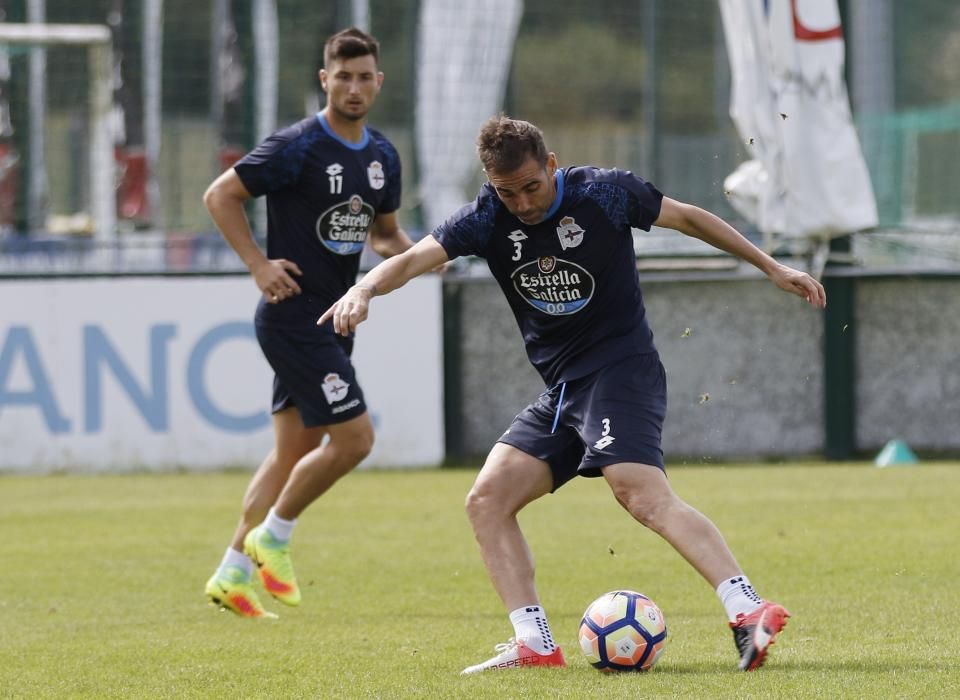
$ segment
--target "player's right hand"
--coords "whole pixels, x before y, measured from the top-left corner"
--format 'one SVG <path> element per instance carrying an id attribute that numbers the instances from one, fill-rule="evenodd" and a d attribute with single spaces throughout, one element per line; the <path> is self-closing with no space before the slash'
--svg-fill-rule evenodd
<path id="1" fill-rule="evenodd" d="M 360 323 L 367 319 L 370 300 L 374 294 L 370 288 L 361 286 L 354 286 L 318 319 L 317 326 L 322 325 L 332 318 L 335 333 L 347 337 L 354 332 Z"/>
<path id="2" fill-rule="evenodd" d="M 283 259 L 266 260 L 252 271 L 256 283 L 268 303 L 276 304 L 290 297 L 301 293 L 301 288 L 288 273 L 292 273 L 301 276 L 302 272 L 296 263 Z"/>
<path id="3" fill-rule="evenodd" d="M 782 264 L 778 263 L 776 267 L 769 275 L 771 279 L 779 288 L 803 298 L 812 306 L 816 308 L 825 308 L 827 303 L 825 290 L 822 284 L 809 274 Z"/>

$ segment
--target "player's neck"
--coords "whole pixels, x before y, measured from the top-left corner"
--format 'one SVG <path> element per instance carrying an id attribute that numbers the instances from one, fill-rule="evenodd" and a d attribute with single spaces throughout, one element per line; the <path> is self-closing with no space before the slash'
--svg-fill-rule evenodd
<path id="1" fill-rule="evenodd" d="M 366 119 L 356 120 L 351 120 L 340 117 L 332 110 L 324 108 L 321 113 L 330 129 L 339 137 L 345 141 L 356 144 L 363 141 Z"/>

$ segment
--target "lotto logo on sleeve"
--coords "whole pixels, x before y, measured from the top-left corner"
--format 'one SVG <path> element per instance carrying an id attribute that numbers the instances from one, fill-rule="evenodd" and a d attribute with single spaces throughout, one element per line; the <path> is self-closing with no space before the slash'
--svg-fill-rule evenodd
<path id="1" fill-rule="evenodd" d="M 545 256 L 518 267 L 512 274 L 515 289 L 525 301 L 538 310 L 551 315 L 570 315 L 582 310 L 592 298 L 595 288 L 595 281 L 591 274 L 577 264 L 550 256 Z"/>

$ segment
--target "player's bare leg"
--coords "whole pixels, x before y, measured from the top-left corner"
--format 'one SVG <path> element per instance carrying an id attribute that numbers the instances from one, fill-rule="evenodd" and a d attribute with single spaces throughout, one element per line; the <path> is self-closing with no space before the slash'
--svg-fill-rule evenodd
<path id="1" fill-rule="evenodd" d="M 789 613 L 780 605 L 762 600 L 757 596 L 716 526 L 705 516 L 687 504 L 675 494 L 663 471 L 655 466 L 625 463 L 604 467 L 603 473 L 619 503 L 639 522 L 662 536 L 714 587 L 726 608 L 733 630 L 742 670 L 753 670 L 763 663 L 768 648 L 786 623 Z"/>
<path id="2" fill-rule="evenodd" d="M 603 473 L 619 503 L 638 521 L 663 537 L 715 588 L 724 579 L 743 573 L 719 531 L 711 521 L 676 495 L 662 470 L 654 466 L 625 463 L 603 467 Z"/>
<path id="3" fill-rule="evenodd" d="M 285 486 L 295 465 L 308 453 L 320 446 L 326 431 L 325 427 L 306 428 L 303 424 L 298 410 L 294 406 L 273 414 L 274 431 L 276 438 L 276 445 L 260 465 L 247 488 L 243 503 L 243 514 L 235 532 L 231 546 L 238 551 L 243 551 L 243 541 L 249 530 L 262 522 Z"/>
<path id="4" fill-rule="evenodd" d="M 325 428 L 304 428 L 298 410 L 292 407 L 274 414 L 273 419 L 276 444 L 258 468 L 247 488 L 243 503 L 243 513 L 235 531 L 232 543 L 226 552 L 220 566 L 207 583 L 205 591 L 213 603 L 245 617 L 277 617 L 264 609 L 252 584 L 253 561 L 244 552 L 244 538 L 250 530 L 262 522 L 283 488 L 294 466 L 301 457 L 317 447 L 321 442 L 325 433 Z"/>
<path id="5" fill-rule="evenodd" d="M 533 558 L 517 520 L 517 514 L 525 505 L 550 492 L 552 485 L 551 473 L 546 463 L 502 442 L 494 446 L 467 497 L 466 510 L 480 548 L 482 557 L 493 586 L 509 610 L 538 600 L 535 584 L 535 568 Z"/>
<path id="6" fill-rule="evenodd" d="M 469 674 L 483 671 L 532 666 L 565 666 L 562 652 L 554 642 L 536 591 L 534 560 L 517 521 L 517 514 L 524 506 L 549 492 L 553 483 L 548 464 L 508 445 L 498 442 L 491 451 L 466 500 L 466 510 L 491 582 L 510 613 L 515 632 L 515 637 L 505 644 L 497 646 L 498 654 L 485 662 L 466 668 L 462 673 Z"/>
<path id="7" fill-rule="evenodd" d="M 249 531 L 243 541 L 244 550 L 258 567 L 263 586 L 276 598 L 287 605 L 298 605 L 301 598 L 289 553 L 289 541 L 296 518 L 317 498 L 324 493 L 341 477 L 350 471 L 369 453 L 373 443 L 373 428 L 368 416 L 366 412 L 356 418 L 323 428 L 329 439 L 301 456 L 293 467 L 274 504 L 263 523 Z M 322 437 L 321 429 L 315 427 L 312 437 Z M 310 443 L 305 437 L 299 444 L 305 445 Z"/>
<path id="8" fill-rule="evenodd" d="M 297 517 L 315 500 L 329 489 L 337 480 L 351 471 L 369 454 L 374 442 L 373 427 L 367 412 L 350 420 L 325 427 L 330 440 L 305 454 L 296 463 L 274 506 L 275 511 L 281 518 L 292 519 Z"/>

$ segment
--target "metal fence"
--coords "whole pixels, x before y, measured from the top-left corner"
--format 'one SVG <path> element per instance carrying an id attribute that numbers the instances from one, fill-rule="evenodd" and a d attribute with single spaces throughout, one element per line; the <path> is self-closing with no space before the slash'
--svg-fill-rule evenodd
<path id="1" fill-rule="evenodd" d="M 154 264 L 193 267 L 233 265 L 229 257 L 215 251 L 220 244 L 199 198 L 215 175 L 258 141 L 266 127 L 290 123 L 323 106 L 316 75 L 324 37 L 355 20 L 358 3 L 297 0 L 0 0 L 0 12 L 6 22 L 91 23 L 108 25 L 114 34 L 118 219 L 121 247 L 134 251 L 105 256 L 111 266 L 147 265 L 145 249 L 155 249 Z M 504 110 L 540 124 L 563 164 L 588 162 L 634 169 L 673 196 L 704 206 L 737 222 L 724 197 L 722 181 L 747 155 L 729 120 L 729 71 L 718 6 L 702 0 L 568 0 L 526 0 L 514 46 Z M 960 224 L 960 198 L 955 197 L 960 164 L 960 7 L 955 0 L 873 0 L 869 3 L 840 2 L 846 29 L 850 95 L 885 229 L 941 235 L 936 244 L 952 256 Z M 39 207 L 30 192 L 37 165 L 29 160 L 33 117 L 31 51 L 0 46 L 0 268 L 8 270 L 50 259 L 64 266 L 82 266 L 90 225 L 75 215 L 83 208 L 88 185 L 76 162 L 83 157 L 84 102 L 91 88 L 88 68 L 73 49 L 46 50 L 45 165 L 50 190 Z M 401 221 L 412 232 L 423 232 L 422 203 L 431 193 L 420 188 L 415 137 L 420 2 L 373 0 L 360 4 L 382 45 L 381 66 L 388 79 L 370 119 L 397 144 L 404 162 L 405 185 Z M 276 76 L 265 93 L 262 46 L 263 8 L 275 8 L 277 45 Z M 462 196 L 471 199 L 481 179 L 480 168 Z M 423 28 L 442 35 L 451 27 Z"/>

